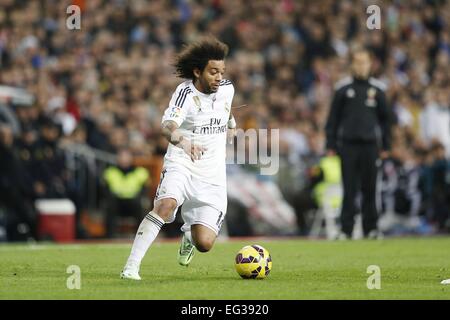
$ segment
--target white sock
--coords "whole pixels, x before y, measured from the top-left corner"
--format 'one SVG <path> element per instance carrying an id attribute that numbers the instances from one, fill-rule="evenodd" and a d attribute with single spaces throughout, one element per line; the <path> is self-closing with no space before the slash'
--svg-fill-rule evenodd
<path id="1" fill-rule="evenodd" d="M 193 243 L 191 231 L 186 231 L 184 234 L 187 239 L 192 243 Z"/>
<path id="2" fill-rule="evenodd" d="M 165 224 L 164 220 L 152 211 L 147 214 L 141 223 L 136 234 L 131 251 L 130 255 L 127 262 L 127 265 L 131 263 L 134 264 L 140 265 L 140 264 L 148 249 L 153 242 L 157 236 L 161 228 Z"/>

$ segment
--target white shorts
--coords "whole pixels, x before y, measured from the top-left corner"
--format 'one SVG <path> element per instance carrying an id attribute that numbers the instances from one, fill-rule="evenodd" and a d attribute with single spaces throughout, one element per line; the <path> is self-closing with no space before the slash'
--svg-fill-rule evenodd
<path id="1" fill-rule="evenodd" d="M 218 235 L 226 214 L 227 206 L 227 193 L 226 186 L 214 185 L 202 181 L 192 176 L 185 171 L 175 167 L 165 167 L 162 171 L 160 180 L 155 197 L 155 201 L 166 198 L 171 198 L 175 199 L 177 203 L 177 207 L 174 211 L 170 223 L 174 221 L 179 206 L 182 206 L 181 212 L 184 223 L 181 229 L 183 232 L 190 231 L 192 224 L 201 224 L 213 230 Z"/>

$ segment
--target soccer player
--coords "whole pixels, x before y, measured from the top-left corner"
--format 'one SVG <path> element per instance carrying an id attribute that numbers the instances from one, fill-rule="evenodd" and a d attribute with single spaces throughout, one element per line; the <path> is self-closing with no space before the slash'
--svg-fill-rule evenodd
<path id="1" fill-rule="evenodd" d="M 234 94 L 234 88 L 231 82 L 223 78 L 225 70 L 225 58 L 228 52 L 228 46 L 216 39 L 209 37 L 185 47 L 177 57 L 175 64 L 177 76 L 188 80 L 179 85 L 173 95 L 162 119 L 162 132 L 169 142 L 165 157 L 159 185 L 156 192 L 153 210 L 146 215 L 139 227 L 127 262 L 121 274 L 122 278 L 140 280 L 139 270 L 142 259 L 163 225 L 174 221 L 178 207 L 182 205 L 181 213 L 184 221 L 182 229 L 184 233 L 178 255 L 178 263 L 188 267 L 196 249 L 201 252 L 208 252 L 212 248 L 220 229 L 226 213 L 227 205 L 225 152 L 227 139 L 234 137 L 236 123 L 230 111 Z"/>

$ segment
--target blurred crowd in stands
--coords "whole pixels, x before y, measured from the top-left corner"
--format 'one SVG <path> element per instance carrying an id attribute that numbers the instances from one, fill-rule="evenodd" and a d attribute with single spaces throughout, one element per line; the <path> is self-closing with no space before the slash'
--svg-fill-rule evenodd
<path id="1" fill-rule="evenodd" d="M 373 74 L 386 84 L 394 122 L 392 154 L 382 165 L 381 204 L 384 213 L 414 217 L 430 226 L 432 231 L 449 232 L 450 223 L 450 0 L 421 0 L 401 1 L 319 0 L 315 1 L 273 0 L 244 1 L 238 0 L 83 0 L 71 1 L 49 0 L 0 0 L 0 210 L 5 218 L 14 215 L 15 227 L 8 234 L 8 239 L 21 238 L 13 233 L 34 233 L 36 218 L 32 203 L 35 199 L 66 197 L 74 200 L 78 212 L 86 207 L 86 186 L 73 176 L 77 173 L 68 167 L 66 150 L 80 146 L 113 154 L 126 149 L 136 157 L 162 157 L 168 144 L 159 132 L 161 117 L 175 88 L 182 80 L 175 77 L 172 62 L 183 44 L 192 41 L 205 34 L 213 34 L 231 47 L 225 76 L 235 85 L 234 106 L 249 105 L 233 111 L 239 127 L 280 129 L 280 151 L 284 166 L 274 179 L 297 214 L 299 234 L 308 234 L 306 212 L 315 205 L 309 204 L 308 195 L 315 181 L 313 169 L 324 154 L 324 127 L 335 82 L 348 74 L 348 51 L 353 44 L 364 44 L 371 49 L 375 57 Z M 1 92 L 6 87 L 23 88 L 35 98 L 32 103 L 16 103 Z M 381 7 L 381 30 L 368 30 L 366 8 L 373 3 Z M 67 30 L 67 8 L 71 3 L 81 7 L 81 30 Z M 98 181 L 103 180 L 103 172 L 94 172 Z M 159 177 L 151 174 L 149 179 L 157 183 Z"/>

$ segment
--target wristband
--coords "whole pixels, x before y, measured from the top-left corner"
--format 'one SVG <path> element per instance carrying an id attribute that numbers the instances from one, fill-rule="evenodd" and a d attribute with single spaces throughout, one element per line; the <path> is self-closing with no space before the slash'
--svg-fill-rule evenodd
<path id="1" fill-rule="evenodd" d="M 236 122 L 233 116 L 230 120 L 229 118 L 228 124 L 228 128 L 230 129 L 232 129 L 236 128 Z"/>

